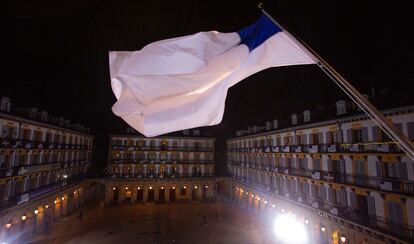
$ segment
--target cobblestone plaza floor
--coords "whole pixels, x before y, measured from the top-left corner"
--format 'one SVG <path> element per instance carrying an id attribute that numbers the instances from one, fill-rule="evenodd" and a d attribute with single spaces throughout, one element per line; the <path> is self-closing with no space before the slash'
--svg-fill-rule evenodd
<path id="1" fill-rule="evenodd" d="M 82 244 L 97 243 L 101 244 L 108 243 L 174 243 L 178 244 L 183 243 L 274 243 L 274 238 L 269 228 L 265 228 L 255 216 L 235 206 L 225 203 L 186 203 L 152 204 L 120 205 L 106 206 L 95 204 L 84 208 L 82 220 L 75 214 L 67 217 L 57 222 L 50 228 L 26 240 L 25 243 L 71 243 Z M 254 231 L 251 227 L 253 222 Z"/>

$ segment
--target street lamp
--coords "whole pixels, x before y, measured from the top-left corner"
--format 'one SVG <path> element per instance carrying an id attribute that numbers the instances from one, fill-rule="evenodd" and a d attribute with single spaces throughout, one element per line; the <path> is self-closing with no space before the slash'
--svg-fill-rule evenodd
<path id="1" fill-rule="evenodd" d="M 21 218 L 22 221 L 24 221 L 28 218 L 27 217 L 26 215 L 22 215 Z"/>
<path id="2" fill-rule="evenodd" d="M 11 222 L 8 222 L 5 226 L 8 230 L 11 226 L 12 225 Z"/>
<path id="3" fill-rule="evenodd" d="M 284 243 L 294 243 L 298 244 L 303 243 L 307 243 L 308 239 L 308 235 L 306 231 L 305 227 L 300 221 L 296 220 L 294 215 L 290 214 L 281 214 L 275 219 L 274 226 L 274 231 L 277 237 Z"/>
<path id="4" fill-rule="evenodd" d="M 37 215 L 39 211 L 38 209 L 35 209 L 34 212 L 35 215 Z"/>
<path id="5" fill-rule="evenodd" d="M 342 243 L 345 243 L 346 241 L 346 236 L 345 235 L 341 235 L 340 239 Z"/>
<path id="6" fill-rule="evenodd" d="M 324 232 L 326 231 L 326 227 L 323 225 L 321 225 L 321 231 Z"/>

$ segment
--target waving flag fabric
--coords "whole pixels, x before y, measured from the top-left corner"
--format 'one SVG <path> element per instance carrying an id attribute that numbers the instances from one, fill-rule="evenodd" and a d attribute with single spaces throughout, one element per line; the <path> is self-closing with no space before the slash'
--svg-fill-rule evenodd
<path id="1" fill-rule="evenodd" d="M 264 14 L 254 24 L 234 33 L 221 33 L 216 31 L 202 32 L 191 35 L 154 42 L 145 46 L 142 50 L 130 52 L 114 51 L 109 53 L 111 82 L 112 88 L 117 100 L 112 109 L 114 113 L 122 118 L 130 125 L 144 135 L 150 137 L 175 131 L 203 126 L 215 125 L 221 122 L 223 116 L 227 91 L 232 86 L 250 75 L 270 67 L 316 63 L 313 59 L 309 56 L 275 24 Z"/>

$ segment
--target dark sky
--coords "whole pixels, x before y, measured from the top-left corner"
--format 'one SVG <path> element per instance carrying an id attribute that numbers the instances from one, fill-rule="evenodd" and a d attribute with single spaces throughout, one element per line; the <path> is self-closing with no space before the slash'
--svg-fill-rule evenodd
<path id="1" fill-rule="evenodd" d="M 223 32 L 232 32 L 252 23 L 261 15 L 256 6 L 258 1 L 202 0 L 180 1 L 142 0 L 48 0 L 33 1 L 10 1 L 1 4 L 1 44 L 2 55 L 0 96 L 6 95 L 12 98 L 13 105 L 19 107 L 36 107 L 57 116 L 62 116 L 90 127 L 96 139 L 95 160 L 103 166 L 106 154 L 108 134 L 125 132 L 125 123 L 111 113 L 111 107 L 115 100 L 110 87 L 108 67 L 108 50 L 136 50 L 153 41 L 190 34 L 201 31 L 216 30 Z M 374 87 L 376 91 L 387 91 L 386 95 L 392 104 L 412 103 L 414 74 L 413 67 L 413 16 L 407 1 L 356 1 L 352 0 L 324 1 L 274 1 L 265 1 L 265 7 L 286 27 L 304 40 L 332 64 L 362 92 L 367 93 Z M 284 119 L 291 113 L 315 108 L 317 104 L 331 104 L 344 95 L 314 66 L 294 66 L 270 69 L 252 76 L 230 89 L 226 103 L 226 110 L 222 124 L 208 129 L 215 135 L 232 137 L 234 130 L 275 118 Z"/>

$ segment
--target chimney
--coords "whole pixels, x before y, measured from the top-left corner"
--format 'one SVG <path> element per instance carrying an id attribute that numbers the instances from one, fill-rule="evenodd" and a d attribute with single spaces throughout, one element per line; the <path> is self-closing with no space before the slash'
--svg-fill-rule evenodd
<path id="1" fill-rule="evenodd" d="M 266 130 L 269 130 L 267 131 L 272 130 L 272 123 L 269 121 L 267 121 L 266 124 Z"/>
<path id="2" fill-rule="evenodd" d="M 0 110 L 6 112 L 10 112 L 11 108 L 11 99 L 8 97 L 2 97 L 1 99 Z"/>
<path id="3" fill-rule="evenodd" d="M 291 121 L 292 125 L 294 125 L 298 124 L 297 118 L 297 114 L 292 114 L 291 117 Z"/>
<path id="4" fill-rule="evenodd" d="M 127 134 L 134 134 L 134 129 L 130 127 L 128 127 L 126 131 Z"/>
<path id="5" fill-rule="evenodd" d="M 63 126 L 65 121 L 63 117 L 60 117 L 58 120 L 58 124 L 59 126 Z"/>
<path id="6" fill-rule="evenodd" d="M 305 124 L 306 122 L 310 122 L 310 111 L 309 110 L 305 110 L 303 113 L 304 119 Z"/>
<path id="7" fill-rule="evenodd" d="M 29 115 L 31 119 L 36 119 L 37 117 L 37 108 L 33 107 L 31 108 L 30 109 L 30 113 L 29 111 L 30 114 Z"/>
<path id="8" fill-rule="evenodd" d="M 71 121 L 68 119 L 64 121 L 64 127 L 69 127 Z"/>
<path id="9" fill-rule="evenodd" d="M 337 111 L 336 115 L 340 115 L 345 114 L 347 113 L 346 108 L 346 102 L 344 100 L 340 100 L 335 103 L 335 104 Z"/>
<path id="10" fill-rule="evenodd" d="M 42 111 L 41 114 L 40 120 L 43 122 L 47 122 L 48 116 L 47 112 L 46 111 Z"/>
<path id="11" fill-rule="evenodd" d="M 279 120 L 275 119 L 273 121 L 273 129 L 277 129 L 278 127 L 278 121 Z"/>

